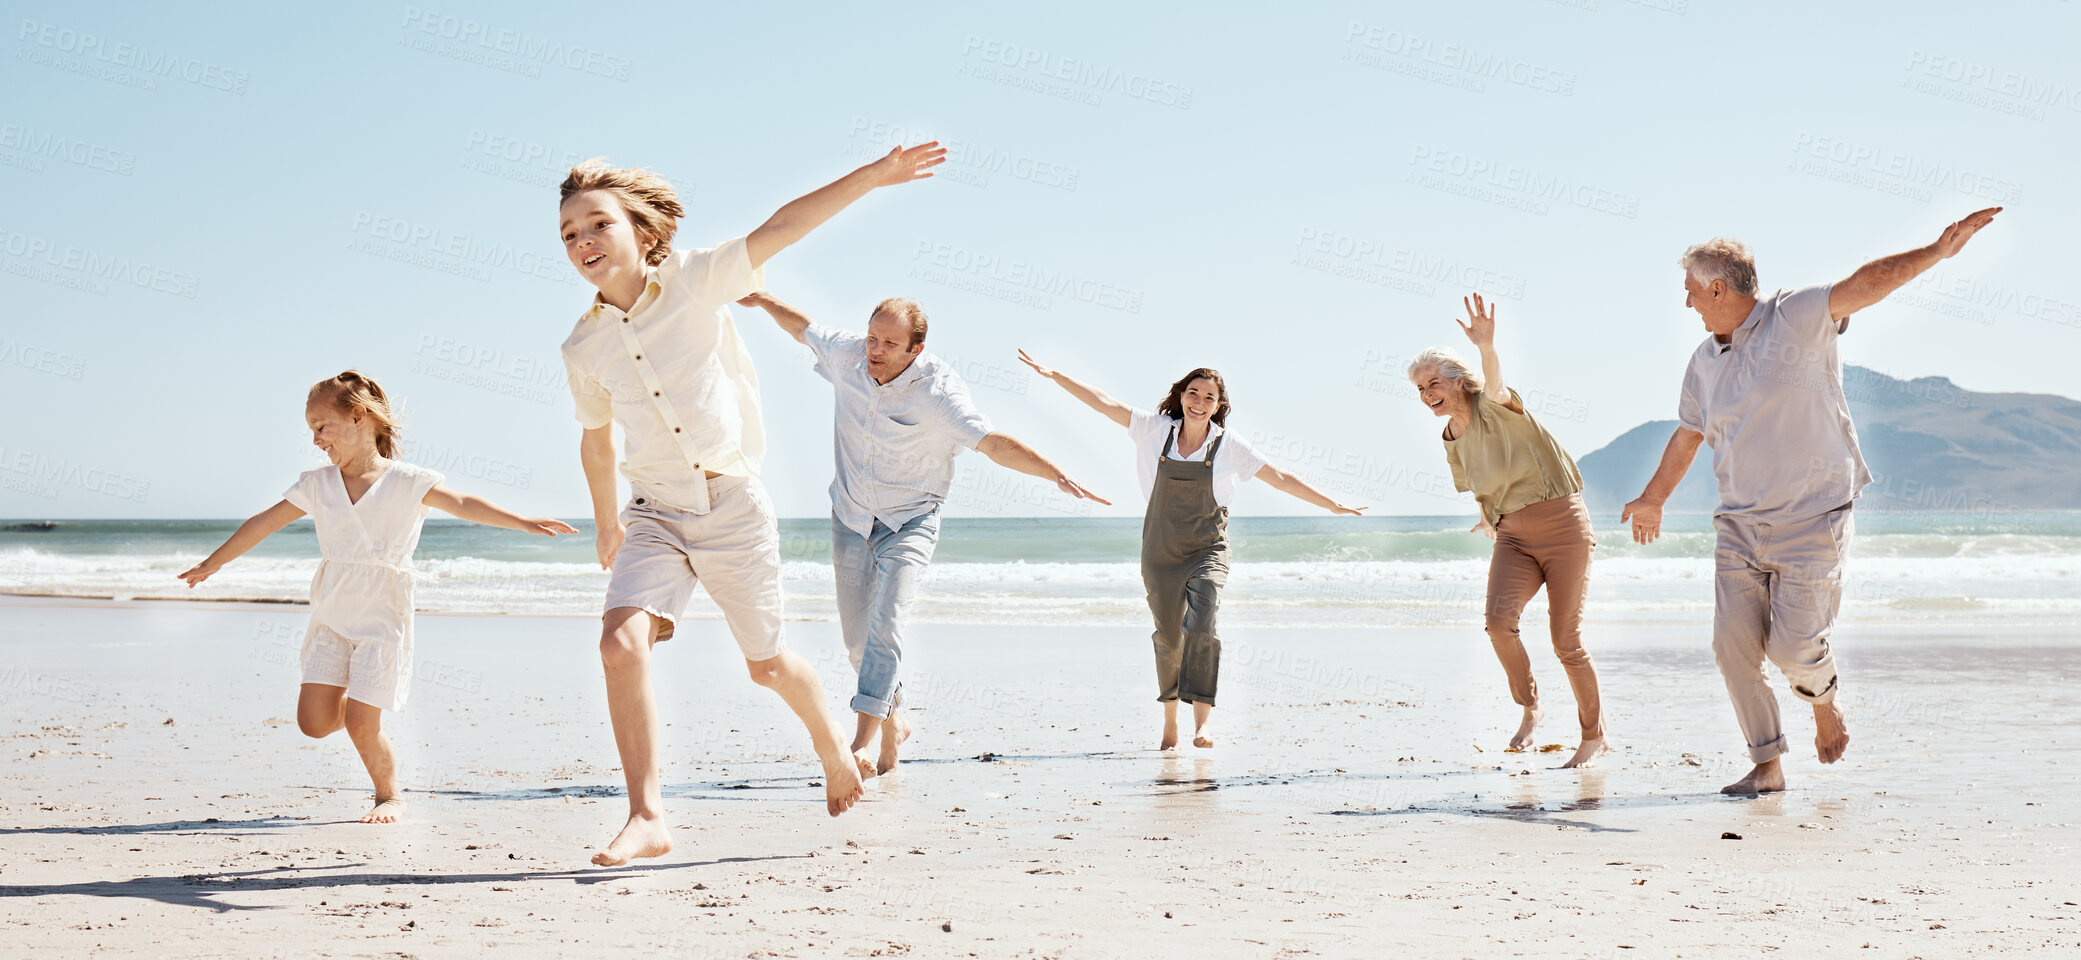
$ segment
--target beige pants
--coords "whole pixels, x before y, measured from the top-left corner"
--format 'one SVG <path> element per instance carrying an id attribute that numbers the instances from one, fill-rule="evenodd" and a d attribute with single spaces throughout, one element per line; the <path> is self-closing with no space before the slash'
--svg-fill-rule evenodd
<path id="1" fill-rule="evenodd" d="M 1763 525 L 1724 516 L 1716 517 L 1714 652 L 1753 762 L 1763 763 L 1787 752 L 1777 700 L 1762 667 L 1765 658 L 1777 665 L 1799 698 L 1816 704 L 1833 702 L 1838 678 L 1828 641 L 1840 606 L 1844 560 L 1852 529 L 1850 504 L 1795 524 Z"/>
<path id="2" fill-rule="evenodd" d="M 1528 708 L 1539 705 L 1536 685 L 1518 627 L 1523 608 L 1543 584 L 1547 590 L 1552 645 L 1568 677 L 1577 705 L 1582 740 L 1603 739 L 1599 686 L 1592 659 L 1581 644 L 1581 626 L 1594 540 L 1590 518 L 1579 494 L 1539 502 L 1500 517 L 1490 571 L 1485 626 L 1507 676 L 1513 701 Z"/>

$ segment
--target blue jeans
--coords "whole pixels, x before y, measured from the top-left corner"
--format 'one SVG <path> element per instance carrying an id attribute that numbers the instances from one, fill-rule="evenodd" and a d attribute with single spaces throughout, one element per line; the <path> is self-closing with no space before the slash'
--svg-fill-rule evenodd
<path id="1" fill-rule="evenodd" d="M 940 531 L 940 518 L 936 510 L 907 521 L 894 531 L 877 519 L 865 538 L 834 518 L 832 522 L 833 561 L 836 599 L 846 648 L 858 678 L 857 691 L 851 702 L 852 711 L 885 719 L 899 700 L 903 629 L 924 568 L 930 563 Z"/>

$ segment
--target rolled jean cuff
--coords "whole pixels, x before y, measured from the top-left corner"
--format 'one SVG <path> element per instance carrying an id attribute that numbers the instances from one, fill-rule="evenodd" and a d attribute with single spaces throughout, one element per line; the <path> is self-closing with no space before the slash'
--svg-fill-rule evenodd
<path id="1" fill-rule="evenodd" d="M 854 712 L 867 715 L 886 720 L 894 704 L 892 701 L 885 701 L 863 693 L 854 695 L 849 706 Z"/>
<path id="2" fill-rule="evenodd" d="M 1779 736 L 1766 744 L 1749 746 L 1749 752 L 1753 762 L 1757 764 L 1764 763 L 1790 752 L 1784 737 L 1781 733 Z"/>
<path id="3" fill-rule="evenodd" d="M 1792 689 L 1796 696 L 1805 701 L 1819 705 L 1831 704 L 1835 698 L 1838 687 L 1838 676 L 1831 676 L 1822 691 L 1817 694 L 1810 694 L 1805 688 L 1798 684 L 1793 684 Z"/>

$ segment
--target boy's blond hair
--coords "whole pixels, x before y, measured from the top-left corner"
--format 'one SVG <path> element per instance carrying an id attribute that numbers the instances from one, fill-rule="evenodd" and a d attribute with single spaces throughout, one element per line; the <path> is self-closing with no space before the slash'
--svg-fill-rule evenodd
<path id="1" fill-rule="evenodd" d="M 596 157 L 572 167 L 560 186 L 560 205 L 578 193 L 593 190 L 605 190 L 616 198 L 638 233 L 639 241 L 650 243 L 644 254 L 645 263 L 655 266 L 669 256 L 678 221 L 685 214 L 674 188 L 659 174 L 644 168 L 619 168 L 609 165 L 604 157 Z"/>

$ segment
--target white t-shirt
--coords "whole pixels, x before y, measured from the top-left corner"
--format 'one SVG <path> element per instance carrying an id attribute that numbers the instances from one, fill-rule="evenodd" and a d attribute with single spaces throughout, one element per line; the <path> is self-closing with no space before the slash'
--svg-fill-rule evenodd
<path id="1" fill-rule="evenodd" d="M 1157 459 L 1162 455 L 1167 436 L 1180 422 L 1175 418 L 1136 409 L 1132 411 L 1128 429 L 1136 447 L 1138 476 L 1145 501 L 1152 495 L 1157 469 Z M 1240 436 L 1224 439 L 1216 453 L 1213 468 L 1213 495 L 1218 506 L 1226 507 L 1233 501 L 1236 483 L 1249 481 L 1268 462 Z M 1204 459 L 1206 450 L 1181 451 L 1179 441 L 1173 441 L 1170 457 L 1174 460 Z M 1222 426 L 1213 423 L 1203 448 L 1226 434 Z"/>

